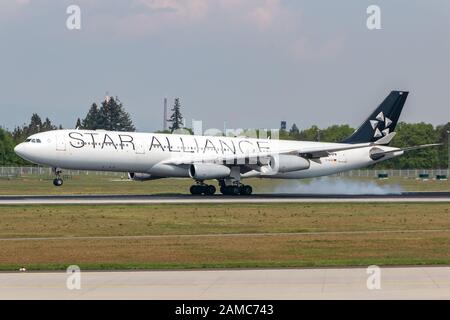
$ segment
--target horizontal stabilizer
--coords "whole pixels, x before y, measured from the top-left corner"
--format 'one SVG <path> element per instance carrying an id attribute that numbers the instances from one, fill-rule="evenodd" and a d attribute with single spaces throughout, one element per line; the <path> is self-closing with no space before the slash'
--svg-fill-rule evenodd
<path id="1" fill-rule="evenodd" d="M 381 138 L 375 142 L 375 144 L 380 145 L 388 145 L 392 140 L 395 137 L 396 133 L 397 132 L 392 132 L 387 135 Z"/>
<path id="2" fill-rule="evenodd" d="M 403 148 L 398 148 L 391 150 L 386 151 L 378 150 L 371 152 L 370 156 L 372 160 L 379 160 L 385 157 L 386 155 L 399 152 L 405 152 L 422 149 L 431 147 L 440 146 L 443 144 L 441 143 L 437 143 L 439 144 L 430 144 L 415 146 Z"/>
<path id="3" fill-rule="evenodd" d="M 415 146 L 404 148 L 399 150 L 404 151 L 409 151 L 421 149 L 431 147 L 437 146 L 441 146 L 442 144 L 443 143 L 439 143 L 435 144 L 430 144 Z"/>

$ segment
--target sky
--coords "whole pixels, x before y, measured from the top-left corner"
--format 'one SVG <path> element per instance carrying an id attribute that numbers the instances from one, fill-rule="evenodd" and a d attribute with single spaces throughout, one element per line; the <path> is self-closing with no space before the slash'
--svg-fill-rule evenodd
<path id="1" fill-rule="evenodd" d="M 383 0 L 311 1 L 289 0 L 0 0 L 0 125 L 10 129 L 29 121 L 32 113 L 36 113 L 68 128 L 73 128 L 78 117 L 83 118 L 93 102 L 99 103 L 107 93 L 120 98 L 139 131 L 153 131 L 162 129 L 164 96 L 172 105 L 174 97 L 180 97 L 183 113 L 189 125 L 193 119 L 202 120 L 204 128 L 223 128 L 225 120 L 228 128 L 278 128 L 282 119 L 303 129 L 314 124 L 324 127 L 334 124 L 359 125 L 392 89 L 411 91 L 401 121 L 440 124 L 450 121 L 450 106 L 448 99 L 450 84 L 450 2 L 445 0 Z M 66 23 L 70 15 L 66 11 L 69 5 L 78 5 L 81 11 L 81 30 L 68 30 Z M 367 29 L 368 5 L 378 5 L 381 11 L 381 30 Z"/>

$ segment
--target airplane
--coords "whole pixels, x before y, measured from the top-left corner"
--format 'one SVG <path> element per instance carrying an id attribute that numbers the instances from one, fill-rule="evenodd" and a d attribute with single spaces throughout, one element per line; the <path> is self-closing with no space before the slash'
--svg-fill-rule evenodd
<path id="1" fill-rule="evenodd" d="M 53 184 L 59 188 L 63 183 L 61 175 L 63 169 L 127 172 L 130 180 L 145 181 L 166 178 L 190 178 L 196 182 L 189 188 L 192 195 L 212 195 L 216 193 L 216 186 L 204 182 L 210 180 L 217 180 L 223 195 L 251 195 L 253 191 L 251 186 L 241 182 L 248 178 L 291 179 L 300 179 L 324 176 L 361 168 L 402 155 L 407 151 L 439 145 L 432 144 L 403 148 L 390 147 L 389 144 L 395 135 L 395 128 L 409 92 L 405 91 L 392 91 L 354 133 L 339 143 L 278 140 L 268 138 L 264 139 L 241 137 L 209 136 L 106 131 L 102 130 L 56 130 L 34 134 L 15 147 L 14 152 L 24 159 L 40 165 L 52 167 L 55 177 Z"/>

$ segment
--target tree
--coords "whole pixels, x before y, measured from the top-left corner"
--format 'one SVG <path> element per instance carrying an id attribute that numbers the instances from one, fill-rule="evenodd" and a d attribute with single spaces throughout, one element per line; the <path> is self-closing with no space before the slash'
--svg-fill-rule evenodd
<path id="1" fill-rule="evenodd" d="M 102 106 L 98 108 L 97 104 L 93 103 L 82 123 L 82 128 L 91 130 L 102 129 L 112 131 L 136 131 L 128 112 L 126 112 L 121 101 L 118 98 L 108 97 L 102 102 Z"/>
<path id="2" fill-rule="evenodd" d="M 22 127 L 16 126 L 18 127 L 15 127 L 12 133 L 13 140 L 17 143 L 19 143 L 25 140 L 26 136 L 24 131 L 25 123 Z"/>
<path id="3" fill-rule="evenodd" d="M 35 113 L 33 113 L 31 119 L 29 126 L 27 128 L 28 132 L 26 133 L 29 135 L 41 132 L 43 126 L 42 125 L 42 121 L 39 115 Z"/>
<path id="4" fill-rule="evenodd" d="M 320 131 L 320 140 L 326 142 L 339 142 L 351 135 L 354 131 L 354 129 L 347 125 L 334 125 Z"/>
<path id="5" fill-rule="evenodd" d="M 438 143 L 442 143 L 442 147 L 438 147 L 439 167 L 442 168 L 447 168 L 449 163 L 448 161 L 449 153 L 448 148 L 449 144 L 448 142 L 450 127 L 450 122 L 447 123 L 447 124 L 439 126 L 436 127 L 436 132 L 438 139 Z"/>
<path id="6" fill-rule="evenodd" d="M 39 114 L 33 113 L 30 122 L 28 125 L 25 124 L 20 127 L 19 126 L 15 128 L 12 134 L 13 140 L 17 143 L 21 142 L 31 135 L 38 133 L 57 129 L 57 127 L 52 124 L 48 117 L 43 123 Z"/>
<path id="7" fill-rule="evenodd" d="M 299 130 L 296 124 L 294 123 L 291 128 L 289 132 L 290 135 L 295 136 L 299 134 Z"/>
<path id="8" fill-rule="evenodd" d="M 426 144 L 436 143 L 439 139 L 437 133 L 432 124 L 420 123 L 413 124 L 401 122 L 397 125 L 396 131 L 396 135 L 391 144 L 391 146 L 400 148 Z M 379 164 L 376 168 L 403 169 L 426 169 L 437 168 L 439 165 L 439 147 L 433 147 L 407 152 L 403 155 Z"/>
<path id="9" fill-rule="evenodd" d="M 313 125 L 312 127 L 301 131 L 296 137 L 297 140 L 312 141 L 318 141 L 318 137 L 319 129 L 316 125 Z"/>
<path id="10" fill-rule="evenodd" d="M 17 157 L 13 151 L 15 144 L 13 140 L 12 135 L 8 132 L 0 128 L 0 164 L 4 166 L 5 165 L 23 164 L 25 162 L 24 161 Z"/>
<path id="11" fill-rule="evenodd" d="M 39 132 L 43 132 L 57 129 L 57 127 L 51 123 L 50 119 L 47 117 L 44 122 L 45 123 L 42 123 L 41 131 Z"/>
<path id="12" fill-rule="evenodd" d="M 99 128 L 99 111 L 98 107 L 96 103 L 93 103 L 88 112 L 85 118 L 83 119 L 81 128 L 85 129 L 92 130 L 95 130 Z"/>
<path id="13" fill-rule="evenodd" d="M 129 114 L 124 110 L 123 105 L 117 97 L 115 98 L 111 97 L 106 99 L 102 102 L 102 106 L 99 111 L 99 118 L 100 128 L 111 131 L 136 131 Z"/>
<path id="14" fill-rule="evenodd" d="M 180 99 L 176 98 L 174 102 L 174 107 L 170 110 L 173 112 L 168 122 L 172 123 L 173 124 L 169 128 L 171 132 L 173 132 L 178 129 L 181 129 L 183 125 L 183 117 L 180 110 L 181 108 Z"/>
<path id="15" fill-rule="evenodd" d="M 78 118 L 75 126 L 76 129 L 82 129 L 83 128 L 82 125 L 80 118 Z"/>

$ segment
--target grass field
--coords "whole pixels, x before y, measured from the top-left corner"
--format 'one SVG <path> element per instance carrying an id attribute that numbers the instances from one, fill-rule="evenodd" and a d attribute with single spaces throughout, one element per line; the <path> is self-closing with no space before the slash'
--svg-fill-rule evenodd
<path id="1" fill-rule="evenodd" d="M 27 269 L 63 269 L 74 263 L 85 269 L 205 268 L 230 267 L 286 267 L 390 265 L 431 264 L 450 264 L 450 204 L 385 204 L 318 204 L 176 205 L 112 206 L 0 206 L 0 270 L 16 270 L 24 265 Z"/>
<path id="2" fill-rule="evenodd" d="M 0 179 L 0 195 L 35 194 L 150 194 L 173 194 L 188 193 L 192 183 L 191 179 L 166 179 L 143 182 L 129 181 L 125 177 L 105 175 L 77 175 L 66 180 L 63 186 L 59 188 L 53 186 L 52 177 L 26 176 L 20 178 Z M 315 182 L 311 186 L 311 180 L 296 180 L 290 181 L 262 179 L 253 179 L 245 180 L 245 183 L 254 186 L 254 192 L 295 192 L 306 193 L 316 187 L 320 187 L 325 193 L 330 186 L 333 192 L 339 192 L 340 188 L 345 189 L 351 187 L 356 190 L 365 189 L 370 190 L 374 187 L 408 191 L 450 191 L 450 181 L 441 181 L 429 180 L 425 181 L 408 178 L 396 178 L 385 180 L 380 180 L 373 178 L 329 178 Z"/>

